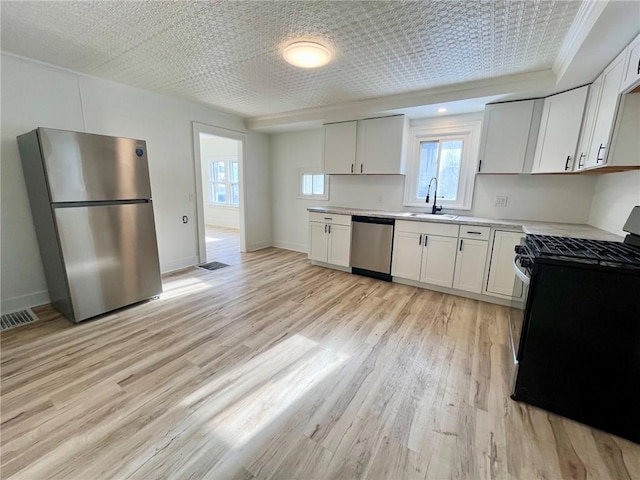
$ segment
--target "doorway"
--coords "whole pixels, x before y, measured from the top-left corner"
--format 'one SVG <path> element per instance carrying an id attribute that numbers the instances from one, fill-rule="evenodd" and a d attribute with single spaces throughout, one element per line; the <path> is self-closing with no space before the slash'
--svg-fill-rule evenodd
<path id="1" fill-rule="evenodd" d="M 227 264 L 238 264 L 240 260 L 240 253 L 246 251 L 244 228 L 243 150 L 245 135 L 241 133 L 201 124 L 193 123 L 194 155 L 196 175 L 196 187 L 198 227 L 198 246 L 200 263 L 220 262 Z"/>

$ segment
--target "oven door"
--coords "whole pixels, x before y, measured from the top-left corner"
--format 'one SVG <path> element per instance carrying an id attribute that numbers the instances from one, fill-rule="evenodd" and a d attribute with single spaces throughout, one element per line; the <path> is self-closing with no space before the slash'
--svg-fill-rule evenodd
<path id="1" fill-rule="evenodd" d="M 524 309 L 527 303 L 528 293 L 530 282 L 530 277 L 526 269 L 520 263 L 520 254 L 515 254 L 513 262 L 513 270 L 516 277 L 514 284 L 514 301 L 510 309 L 509 318 L 509 337 L 514 368 L 512 378 L 512 392 L 515 385 L 517 373 L 519 357 L 519 349 L 526 310 Z"/>

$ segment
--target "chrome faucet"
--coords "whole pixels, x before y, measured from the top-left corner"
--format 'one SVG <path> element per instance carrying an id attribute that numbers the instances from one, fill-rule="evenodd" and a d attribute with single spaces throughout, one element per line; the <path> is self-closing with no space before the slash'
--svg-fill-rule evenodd
<path id="1" fill-rule="evenodd" d="M 428 189 L 425 200 L 426 203 L 429 203 L 430 195 L 430 191 L 432 183 L 435 181 L 434 198 L 433 204 L 432 207 L 432 214 L 438 214 L 436 213 L 442 210 L 442 206 L 436 206 L 437 192 L 437 188 L 438 182 L 437 177 L 432 177 L 429 184 Z"/>

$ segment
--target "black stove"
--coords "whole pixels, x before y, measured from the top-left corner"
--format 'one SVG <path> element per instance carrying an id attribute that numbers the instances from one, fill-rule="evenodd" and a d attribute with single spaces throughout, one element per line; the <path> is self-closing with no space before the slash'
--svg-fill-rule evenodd
<path id="1" fill-rule="evenodd" d="M 522 245 L 517 247 L 513 265 L 515 274 L 524 285 L 525 310 L 511 309 L 510 329 L 515 368 L 512 398 L 540 407 L 640 443 L 640 325 L 640 207 L 635 207 L 623 229 L 629 233 L 623 242 L 603 241 L 542 235 L 527 235 Z"/>
<path id="2" fill-rule="evenodd" d="M 524 245 L 516 247 L 516 252 L 520 255 L 522 267 L 530 267 L 532 263 L 542 259 L 570 262 L 575 262 L 612 267 L 635 268 L 640 269 L 640 247 L 620 242 L 607 241 L 529 234 L 525 240 Z"/>

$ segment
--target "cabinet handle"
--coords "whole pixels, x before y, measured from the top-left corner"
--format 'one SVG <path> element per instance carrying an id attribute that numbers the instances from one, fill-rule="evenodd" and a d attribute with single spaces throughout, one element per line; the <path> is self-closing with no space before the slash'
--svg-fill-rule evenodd
<path id="1" fill-rule="evenodd" d="M 602 144 L 600 144 L 600 147 L 599 147 L 597 156 L 596 161 L 598 163 L 604 160 L 603 158 L 600 158 L 600 152 L 607 148 Z"/>
<path id="2" fill-rule="evenodd" d="M 470 234 L 481 235 L 482 233 L 483 232 L 473 231 L 468 231 L 465 233 Z"/>
<path id="3" fill-rule="evenodd" d="M 323 219 L 328 220 L 332 220 L 332 217 L 323 217 Z"/>
<path id="4" fill-rule="evenodd" d="M 419 245 L 422 245 L 423 241 L 423 234 L 420 234 L 419 241 Z"/>
<path id="5" fill-rule="evenodd" d="M 463 240 L 461 238 L 460 240 L 460 244 L 459 251 L 462 251 L 463 244 Z"/>
<path id="6" fill-rule="evenodd" d="M 637 74 L 640 75 L 640 60 L 639 58 L 637 70 Z"/>
<path id="7" fill-rule="evenodd" d="M 568 155 L 566 160 L 565 167 L 565 171 L 569 169 L 569 162 L 571 157 L 569 156 Z"/>
<path id="8" fill-rule="evenodd" d="M 328 225 L 328 233 L 331 234 L 331 225 Z"/>
<path id="9" fill-rule="evenodd" d="M 581 153 L 580 158 L 579 156 L 579 161 L 578 168 L 582 168 L 583 165 L 584 167 L 584 163 L 582 161 L 583 158 L 587 156 L 586 155 L 585 153 Z"/>
<path id="10" fill-rule="evenodd" d="M 363 173 L 363 165 L 361 162 L 361 169 L 360 167 L 361 172 L 359 173 Z"/>
<path id="11" fill-rule="evenodd" d="M 479 160 L 478 172 L 481 172 L 482 160 Z"/>
<path id="12" fill-rule="evenodd" d="M 354 164 L 351 164 L 351 172 L 353 175 L 354 171 Z"/>
<path id="13" fill-rule="evenodd" d="M 327 224 L 325 224 L 324 227 L 324 232 L 326 235 L 327 231 Z"/>
<path id="14" fill-rule="evenodd" d="M 425 248 L 427 245 L 428 237 L 425 233 L 424 238 L 424 244 Z"/>

